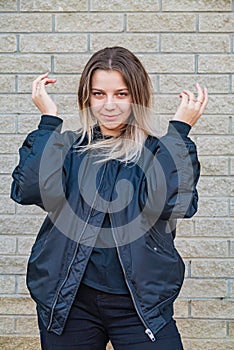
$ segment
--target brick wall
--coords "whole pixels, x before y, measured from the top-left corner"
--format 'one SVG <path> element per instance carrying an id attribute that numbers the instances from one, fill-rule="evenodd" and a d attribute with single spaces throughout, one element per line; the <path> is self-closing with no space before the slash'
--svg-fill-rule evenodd
<path id="1" fill-rule="evenodd" d="M 234 69 L 233 37 L 234 19 L 232 0 L 145 0 L 121 0 L 117 1 L 105 0 L 46 0 L 0 0 L 0 139 L 0 229 L 0 348 L 5 350 L 14 349 L 39 349 L 34 304 L 30 299 L 25 286 L 26 263 L 32 243 L 43 219 L 43 213 L 37 208 L 19 206 L 9 199 L 11 173 L 17 162 L 17 151 L 26 134 L 35 128 L 39 120 L 38 110 L 32 105 L 30 93 L 32 80 L 39 74 L 49 71 L 58 79 L 57 86 L 48 88 L 58 105 L 61 116 L 65 119 L 76 114 L 76 93 L 79 76 L 85 63 L 93 52 L 105 46 L 122 45 L 135 52 L 146 66 L 154 85 L 157 112 L 163 123 L 172 116 L 178 104 L 178 93 L 185 87 L 192 89 L 197 81 L 209 88 L 210 100 L 206 113 L 193 129 L 192 138 L 197 142 L 202 168 L 202 176 L 199 184 L 200 200 L 198 213 L 193 219 L 180 222 L 176 244 L 186 263 L 186 280 L 179 299 L 176 303 L 176 318 L 183 337 L 186 350 L 234 350 L 234 242 L 233 238 L 234 194 L 233 120 L 234 100 L 233 96 L 234 84 L 232 73 Z"/>

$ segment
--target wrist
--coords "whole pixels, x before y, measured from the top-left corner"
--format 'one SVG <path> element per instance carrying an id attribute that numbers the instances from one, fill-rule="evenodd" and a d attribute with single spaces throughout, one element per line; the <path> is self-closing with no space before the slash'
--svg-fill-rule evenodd
<path id="1" fill-rule="evenodd" d="M 48 115 L 56 117 L 58 117 L 58 110 L 52 109 L 48 109 L 40 112 L 42 113 L 40 114 L 44 115 Z"/>
<path id="2" fill-rule="evenodd" d="M 192 124 L 187 120 L 185 120 L 182 118 L 174 116 L 171 121 L 174 121 L 184 123 L 190 126 L 191 128 L 192 126 Z"/>

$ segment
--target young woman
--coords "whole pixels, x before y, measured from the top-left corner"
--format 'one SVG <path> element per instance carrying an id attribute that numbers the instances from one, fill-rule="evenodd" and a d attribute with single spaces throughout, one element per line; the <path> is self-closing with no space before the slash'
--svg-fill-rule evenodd
<path id="1" fill-rule="evenodd" d="M 191 91 L 184 90 L 181 94 L 181 103 L 169 125 L 166 135 L 158 139 L 153 133 L 152 117 L 150 119 L 151 93 L 150 79 L 138 58 L 125 48 L 115 47 L 100 50 L 91 57 L 83 71 L 80 81 L 78 96 L 82 129 L 75 132 L 69 131 L 61 133 L 62 120 L 58 117 L 57 107 L 46 91 L 45 85 L 57 82 L 46 74 L 39 77 L 33 82 L 32 99 L 43 115 L 37 130 L 28 135 L 20 151 L 20 161 L 13 173 L 12 197 L 17 203 L 38 205 L 48 213 L 33 246 L 28 265 L 27 284 L 32 297 L 37 303 L 38 320 L 43 350 L 104 350 L 110 339 L 115 350 L 182 350 L 183 346 L 173 316 L 173 303 L 180 291 L 184 276 L 184 264 L 173 244 L 176 219 L 193 216 L 197 209 L 197 195 L 196 186 L 199 176 L 199 165 L 195 145 L 188 136 L 189 131 L 201 116 L 208 102 L 207 90 L 196 84 L 197 99 Z"/>

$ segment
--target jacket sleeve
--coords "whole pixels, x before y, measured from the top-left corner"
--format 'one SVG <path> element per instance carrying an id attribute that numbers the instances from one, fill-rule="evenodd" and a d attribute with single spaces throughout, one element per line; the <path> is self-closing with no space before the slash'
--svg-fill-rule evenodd
<path id="1" fill-rule="evenodd" d="M 61 134 L 62 119 L 53 116 L 43 115 L 39 124 L 38 129 L 30 133 L 26 138 L 22 146 L 19 150 L 20 160 L 12 175 L 13 179 L 11 190 L 11 198 L 18 203 L 26 205 L 34 204 L 39 206 L 46 211 L 51 211 L 55 209 L 58 204 L 65 198 L 65 182 L 69 170 L 70 162 L 69 146 L 73 143 L 69 137 L 70 135 L 66 133 Z"/>
<path id="2" fill-rule="evenodd" d="M 200 174 L 200 164 L 197 157 L 196 144 L 187 136 L 191 128 L 187 123 L 176 121 L 170 121 L 167 134 L 160 138 L 157 147 L 152 166 L 146 177 L 147 179 L 148 205 L 151 211 L 156 211 L 158 218 L 168 220 L 168 219 L 187 218 L 191 217 L 197 212 L 198 196 L 196 187 Z"/>

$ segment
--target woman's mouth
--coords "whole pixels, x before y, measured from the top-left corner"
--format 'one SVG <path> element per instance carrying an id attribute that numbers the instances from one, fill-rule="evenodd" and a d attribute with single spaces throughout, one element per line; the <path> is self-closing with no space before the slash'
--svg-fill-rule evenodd
<path id="1" fill-rule="evenodd" d="M 118 118 L 119 118 L 120 115 L 119 114 L 117 115 L 103 115 L 104 119 L 109 120 L 109 121 L 114 120 Z"/>

